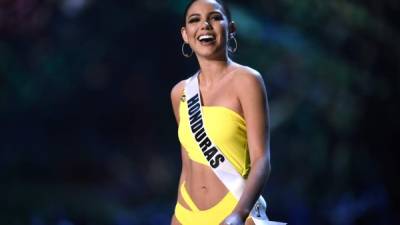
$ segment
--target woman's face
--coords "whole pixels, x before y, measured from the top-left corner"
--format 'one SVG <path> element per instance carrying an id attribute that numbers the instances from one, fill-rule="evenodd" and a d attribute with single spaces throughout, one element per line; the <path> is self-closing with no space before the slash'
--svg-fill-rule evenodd
<path id="1" fill-rule="evenodd" d="M 193 3 L 188 10 L 186 17 L 186 26 L 181 29 L 182 36 L 185 42 L 188 43 L 198 57 L 221 57 L 226 56 L 226 47 L 229 23 L 220 4 L 218 2 L 210 0 L 198 0 Z"/>

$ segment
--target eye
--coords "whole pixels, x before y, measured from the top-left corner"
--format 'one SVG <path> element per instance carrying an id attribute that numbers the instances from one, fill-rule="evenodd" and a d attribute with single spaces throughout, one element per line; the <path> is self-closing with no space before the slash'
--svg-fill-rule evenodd
<path id="1" fill-rule="evenodd" d="M 196 17 L 192 18 L 191 17 L 188 21 L 188 23 L 194 23 L 199 21 L 200 19 Z"/>
<path id="2" fill-rule="evenodd" d="M 214 15 L 212 15 L 211 18 L 213 20 L 219 21 L 224 19 L 223 18 L 222 15 L 216 14 Z"/>

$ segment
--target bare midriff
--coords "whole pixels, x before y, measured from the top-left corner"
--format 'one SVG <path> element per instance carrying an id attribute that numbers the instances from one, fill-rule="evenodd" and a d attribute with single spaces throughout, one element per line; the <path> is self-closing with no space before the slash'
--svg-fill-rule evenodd
<path id="1" fill-rule="evenodd" d="M 215 174 L 212 169 L 208 166 L 189 160 L 188 167 L 186 173 L 186 177 L 184 177 L 185 182 L 185 186 L 190 196 L 195 204 L 199 210 L 206 210 L 212 207 L 218 203 L 228 192 L 227 188 L 224 185 Z"/>

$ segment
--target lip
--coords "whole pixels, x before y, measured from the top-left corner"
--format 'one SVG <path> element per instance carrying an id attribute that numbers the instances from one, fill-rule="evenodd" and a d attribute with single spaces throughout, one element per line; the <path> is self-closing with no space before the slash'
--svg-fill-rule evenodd
<path id="1" fill-rule="evenodd" d="M 204 33 L 199 35 L 195 38 L 199 41 L 200 41 L 200 37 L 203 36 L 207 35 L 208 36 L 212 36 L 214 39 L 214 41 L 211 42 L 214 42 L 215 41 L 216 37 L 216 35 L 212 33 Z"/>

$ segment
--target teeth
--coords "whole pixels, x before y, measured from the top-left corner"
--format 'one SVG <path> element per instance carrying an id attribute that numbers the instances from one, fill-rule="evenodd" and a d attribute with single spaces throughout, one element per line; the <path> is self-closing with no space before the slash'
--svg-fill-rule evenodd
<path id="1" fill-rule="evenodd" d="M 199 38 L 200 41 L 207 39 L 212 39 L 215 37 L 212 35 L 201 35 Z"/>

